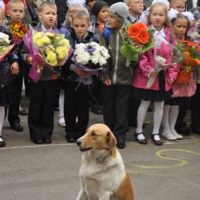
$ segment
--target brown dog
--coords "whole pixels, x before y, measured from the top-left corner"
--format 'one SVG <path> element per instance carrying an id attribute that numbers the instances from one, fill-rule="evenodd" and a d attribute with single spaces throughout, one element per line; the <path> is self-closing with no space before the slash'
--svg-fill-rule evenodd
<path id="1" fill-rule="evenodd" d="M 81 188 L 77 198 L 77 200 L 134 200 L 133 188 L 128 174 L 123 163 L 121 156 L 116 147 L 116 139 L 111 131 L 106 125 L 102 124 L 95 124 L 88 128 L 85 135 L 77 140 L 77 144 L 80 148 L 80 151 L 84 152 L 82 157 L 82 161 L 80 170 L 79 174 L 81 183 Z"/>

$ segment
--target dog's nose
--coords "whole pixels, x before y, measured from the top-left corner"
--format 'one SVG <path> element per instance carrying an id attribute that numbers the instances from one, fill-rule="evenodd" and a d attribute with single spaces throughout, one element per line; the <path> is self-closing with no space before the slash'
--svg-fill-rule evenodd
<path id="1" fill-rule="evenodd" d="M 77 140 L 76 143 L 79 147 L 81 145 L 81 141 Z"/>

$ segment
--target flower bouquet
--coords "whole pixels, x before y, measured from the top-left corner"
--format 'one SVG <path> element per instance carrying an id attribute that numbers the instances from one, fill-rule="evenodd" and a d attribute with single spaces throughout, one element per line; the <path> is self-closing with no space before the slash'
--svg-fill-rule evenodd
<path id="1" fill-rule="evenodd" d="M 28 33 L 22 38 L 24 42 L 28 48 L 33 61 L 36 65 L 31 67 L 30 73 L 30 77 L 36 82 L 41 78 L 42 72 L 44 66 L 49 68 L 49 69 L 53 70 L 53 67 L 57 66 L 61 66 L 64 64 L 71 54 L 73 50 L 70 46 L 69 41 L 65 38 L 63 34 L 47 32 L 38 32 L 32 29 L 30 29 Z"/>
<path id="2" fill-rule="evenodd" d="M 139 53 L 141 53 L 145 52 L 151 48 L 155 47 L 154 46 L 153 37 L 153 32 L 155 32 L 151 29 L 148 29 L 145 24 L 141 23 L 143 22 L 140 22 L 130 25 L 127 26 L 122 29 L 121 34 L 124 40 L 124 43 L 122 47 L 121 45 L 120 51 L 122 55 L 126 58 L 131 61 L 138 61 L 139 57 Z"/>
<path id="3" fill-rule="evenodd" d="M 85 71 L 87 71 L 94 75 L 98 76 L 99 71 L 106 69 L 104 68 L 107 62 L 107 60 L 110 56 L 107 49 L 105 47 L 101 46 L 95 42 L 91 42 L 86 44 L 80 43 L 81 44 L 76 44 L 75 48 L 74 55 L 72 58 L 72 59 L 76 65 Z M 78 77 L 77 81 L 80 83 L 82 83 L 88 85 L 92 83 L 92 78 L 90 77 L 88 78 Z"/>
<path id="4" fill-rule="evenodd" d="M 0 61 L 2 61 L 5 56 L 9 53 L 14 46 L 14 43 L 13 45 L 9 45 L 10 43 L 9 37 L 8 35 L 1 32 L 0 33 Z"/>
<path id="5" fill-rule="evenodd" d="M 183 53 L 183 57 L 182 64 L 187 65 L 194 67 L 198 65 L 200 65 L 200 46 L 196 46 L 198 45 L 194 42 L 191 42 L 187 40 L 185 40 L 183 41 L 178 43 L 177 46 L 182 53 Z"/>
<path id="6" fill-rule="evenodd" d="M 175 46 L 169 43 L 163 38 L 159 37 L 155 42 L 154 54 L 155 62 L 155 69 L 158 73 L 159 72 L 173 66 L 182 60 L 182 55 L 178 48 Z M 147 88 L 151 88 L 155 80 L 155 77 L 150 77 L 148 81 L 146 86 Z"/>
<path id="7" fill-rule="evenodd" d="M 12 38 L 14 43 L 16 44 L 20 44 L 22 42 L 22 38 L 28 31 L 27 27 L 23 24 L 21 22 L 11 21 L 13 20 L 9 21 L 8 26 L 12 33 Z"/>
<path id="8" fill-rule="evenodd" d="M 187 84 L 191 76 L 192 68 L 191 66 L 186 66 L 184 70 L 180 70 L 177 77 L 176 82 L 177 83 L 183 84 Z"/>

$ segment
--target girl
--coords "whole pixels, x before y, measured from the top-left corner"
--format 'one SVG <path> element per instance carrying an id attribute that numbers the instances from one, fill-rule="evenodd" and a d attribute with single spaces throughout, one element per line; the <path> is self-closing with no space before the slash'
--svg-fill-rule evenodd
<path id="1" fill-rule="evenodd" d="M 5 143 L 1 135 L 4 120 L 5 116 L 5 107 L 15 102 L 16 100 L 16 96 L 14 87 L 12 83 L 9 84 L 4 87 L 1 86 L 5 84 L 4 80 L 12 79 L 12 75 L 10 74 L 17 74 L 19 73 L 18 58 L 15 51 L 13 53 L 11 50 L 11 52 L 9 55 L 5 56 L 3 60 L 1 61 L 0 62 L 0 108 L 0 147 L 4 147 L 5 145 Z M 2 25 L 5 18 L 4 14 L 4 10 L 0 7 L 0 32 L 1 32 L 8 35 L 10 40 L 12 39 L 12 35 L 8 27 Z M 10 65 L 11 63 L 11 67 Z"/>
<path id="2" fill-rule="evenodd" d="M 163 113 L 164 100 L 171 98 L 172 92 L 171 86 L 176 78 L 178 71 L 177 66 L 173 66 L 163 71 L 157 72 L 155 69 L 154 49 L 150 49 L 150 50 L 142 54 L 139 62 L 139 66 L 136 70 L 132 85 L 133 87 L 133 94 L 135 98 L 141 98 L 141 103 L 138 111 L 137 126 L 136 130 L 135 137 L 138 142 L 142 144 L 147 144 L 147 141 L 144 136 L 142 127 L 143 125 L 147 110 L 151 102 L 154 102 L 155 109 L 154 116 L 154 122 L 153 131 L 151 137 L 155 145 L 162 145 L 162 141 L 160 139 L 159 134 L 159 130 Z M 171 27 L 171 23 L 169 19 L 167 14 L 167 10 L 168 10 L 166 5 L 162 3 L 154 3 L 150 8 L 149 13 L 147 17 L 147 22 L 154 31 L 155 29 L 155 37 L 164 37 L 166 41 L 170 40 Z M 155 77 L 155 81 L 151 88 L 147 89 L 146 86 L 149 77 Z"/>
<path id="3" fill-rule="evenodd" d="M 171 140 L 171 141 L 179 139 L 177 140 L 179 140 L 183 138 L 183 136 L 177 133 L 175 129 L 175 123 L 176 123 L 179 111 L 179 106 L 184 106 L 189 104 L 189 98 L 187 97 L 177 97 L 169 99 L 165 103 L 163 117 L 162 124 L 163 122 L 163 128 L 162 137 L 166 138 L 167 140 Z M 174 16 L 170 16 L 174 34 L 177 41 L 181 41 L 187 38 L 187 30 L 189 29 L 190 25 L 190 23 L 186 16 L 182 15 L 184 14 L 179 14 L 178 11 L 174 11 L 173 13 L 170 13 Z M 181 66 L 181 69 L 184 69 L 184 66 Z"/>

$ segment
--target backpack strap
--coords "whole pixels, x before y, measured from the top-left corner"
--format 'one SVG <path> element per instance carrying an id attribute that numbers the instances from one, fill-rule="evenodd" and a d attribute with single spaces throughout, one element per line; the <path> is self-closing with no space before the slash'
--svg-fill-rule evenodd
<path id="1" fill-rule="evenodd" d="M 65 38 L 69 40 L 70 42 L 71 47 L 72 45 L 72 48 L 75 48 L 75 42 L 71 36 L 70 32 L 68 32 L 65 36 Z"/>
<path id="2" fill-rule="evenodd" d="M 104 36 L 106 40 L 107 46 L 109 43 L 110 36 L 112 32 L 112 31 L 113 30 L 107 27 L 104 27 Z"/>

